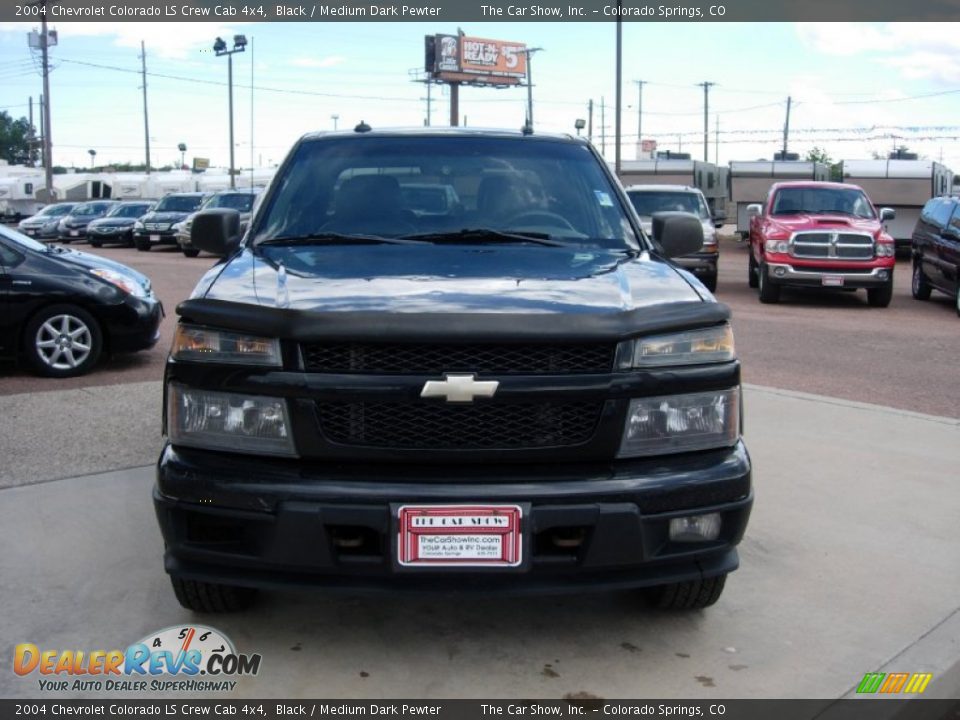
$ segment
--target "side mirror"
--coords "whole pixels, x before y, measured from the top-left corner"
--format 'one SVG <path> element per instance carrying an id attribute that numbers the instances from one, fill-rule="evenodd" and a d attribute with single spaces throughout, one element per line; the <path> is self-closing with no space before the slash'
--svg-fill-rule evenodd
<path id="1" fill-rule="evenodd" d="M 896 213 L 894 209 L 888 207 L 884 207 L 880 209 L 880 221 L 892 220 L 896 218 Z"/>
<path id="2" fill-rule="evenodd" d="M 747 213 L 748 217 L 756 217 L 762 215 L 762 206 L 759 204 L 749 204 L 747 207 Z"/>
<path id="3" fill-rule="evenodd" d="M 687 255 L 697 252 L 702 248 L 704 240 L 702 223 L 697 216 L 682 212 L 657 212 L 652 216 L 652 234 L 662 247 L 666 257 L 671 258 Z"/>
<path id="4" fill-rule="evenodd" d="M 240 228 L 240 214 L 237 210 L 229 209 L 211 209 L 198 212 L 194 217 L 190 230 L 191 245 L 195 248 L 223 258 L 233 253 L 239 246 L 241 237 Z"/>

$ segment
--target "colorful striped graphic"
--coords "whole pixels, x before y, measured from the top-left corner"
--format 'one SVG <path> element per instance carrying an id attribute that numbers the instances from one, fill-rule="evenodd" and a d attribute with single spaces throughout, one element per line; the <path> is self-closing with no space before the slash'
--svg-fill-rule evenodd
<path id="1" fill-rule="evenodd" d="M 866 673 L 857 688 L 856 693 L 861 694 L 895 694 L 899 693 L 914 694 L 922 694 L 933 677 L 931 673 L 874 673 Z"/>

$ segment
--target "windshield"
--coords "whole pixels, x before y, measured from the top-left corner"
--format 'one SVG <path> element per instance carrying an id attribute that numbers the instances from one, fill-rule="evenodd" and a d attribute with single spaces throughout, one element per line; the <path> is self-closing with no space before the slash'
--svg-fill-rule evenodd
<path id="1" fill-rule="evenodd" d="M 677 211 L 692 213 L 703 219 L 710 219 L 709 211 L 700 193 L 690 192 L 658 191 L 637 190 L 635 191 L 628 191 L 628 195 L 639 216 L 650 217 L 656 212 Z"/>
<path id="2" fill-rule="evenodd" d="M 169 195 L 160 200 L 155 209 L 156 212 L 192 212 L 198 209 L 204 197 L 198 195 L 192 196 L 183 196 Z"/>
<path id="3" fill-rule="evenodd" d="M 14 246 L 18 246 L 21 248 L 41 252 L 49 249 L 47 245 L 36 241 L 10 228 L 0 225 L 0 235 Z"/>
<path id="4" fill-rule="evenodd" d="M 38 216 L 51 217 L 61 217 L 67 215 L 75 206 L 71 204 L 56 205 L 45 206 L 38 214 Z"/>
<path id="5" fill-rule="evenodd" d="M 150 204 L 133 204 L 129 205 L 125 204 L 115 207 L 108 215 L 108 217 L 133 218 L 138 218 L 145 214 L 149 211 Z"/>
<path id="6" fill-rule="evenodd" d="M 209 198 L 203 205 L 203 209 L 216 208 L 234 209 L 242 213 L 250 212 L 255 196 L 254 194 L 228 193 L 230 194 L 215 195 Z"/>
<path id="7" fill-rule="evenodd" d="M 805 213 L 822 214 L 837 213 L 857 216 L 864 218 L 874 218 L 875 214 L 870 202 L 861 190 L 854 189 L 805 187 L 784 188 L 777 191 L 772 204 L 771 215 L 781 216 Z"/>
<path id="8" fill-rule="evenodd" d="M 504 238 L 503 233 L 524 234 L 565 244 L 588 244 L 620 249 L 639 245 L 616 191 L 595 155 L 584 145 L 527 138 L 469 137 L 361 137 L 303 141 L 290 159 L 254 229 L 255 242 L 322 236 L 317 242 L 338 242 L 335 236 L 360 235 L 432 241 L 523 242 L 523 238 Z M 500 231 L 500 236 L 471 232 L 482 229 Z"/>
<path id="9" fill-rule="evenodd" d="M 86 217 L 103 215 L 112 206 L 104 203 L 89 203 L 80 206 L 70 213 L 75 217 Z"/>

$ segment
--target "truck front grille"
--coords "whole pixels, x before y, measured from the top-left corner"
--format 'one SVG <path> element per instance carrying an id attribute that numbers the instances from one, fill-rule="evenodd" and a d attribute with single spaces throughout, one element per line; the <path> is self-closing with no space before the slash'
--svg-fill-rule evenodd
<path id="1" fill-rule="evenodd" d="M 401 374 L 432 375 L 455 372 L 502 374 L 561 374 L 608 373 L 612 371 L 616 345 L 612 343 L 598 344 L 476 344 L 322 343 L 302 344 L 304 367 L 307 372 L 362 374 Z"/>
<path id="2" fill-rule="evenodd" d="M 317 410 L 322 433 L 332 442 L 344 445 L 401 449 L 442 450 L 460 450 L 525 449 L 572 446 L 587 442 L 593 435 L 599 422 L 604 403 L 595 401 L 508 403 L 482 402 L 458 405 L 435 402 L 345 402 L 339 403 L 317 402 Z"/>
<path id="3" fill-rule="evenodd" d="M 798 258 L 862 260 L 872 260 L 874 256 L 874 243 L 871 235 L 852 233 L 818 232 L 796 233 L 792 242 L 791 255 Z"/>

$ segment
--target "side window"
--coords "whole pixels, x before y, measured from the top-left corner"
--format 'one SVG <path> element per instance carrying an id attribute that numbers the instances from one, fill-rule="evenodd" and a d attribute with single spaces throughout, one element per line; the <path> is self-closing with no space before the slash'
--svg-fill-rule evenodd
<path id="1" fill-rule="evenodd" d="M 960 234 L 960 206 L 952 201 L 947 204 L 955 209 L 949 222 L 949 226 L 955 229 L 958 234 Z"/>
<path id="2" fill-rule="evenodd" d="M 0 244 L 0 274 L 6 269 L 15 265 L 21 260 L 20 256 L 2 244 Z"/>
<path id="3" fill-rule="evenodd" d="M 943 199 L 939 199 L 932 209 L 931 215 L 932 223 L 936 226 L 941 229 L 947 225 L 954 208 L 954 204 L 951 200 Z"/>

